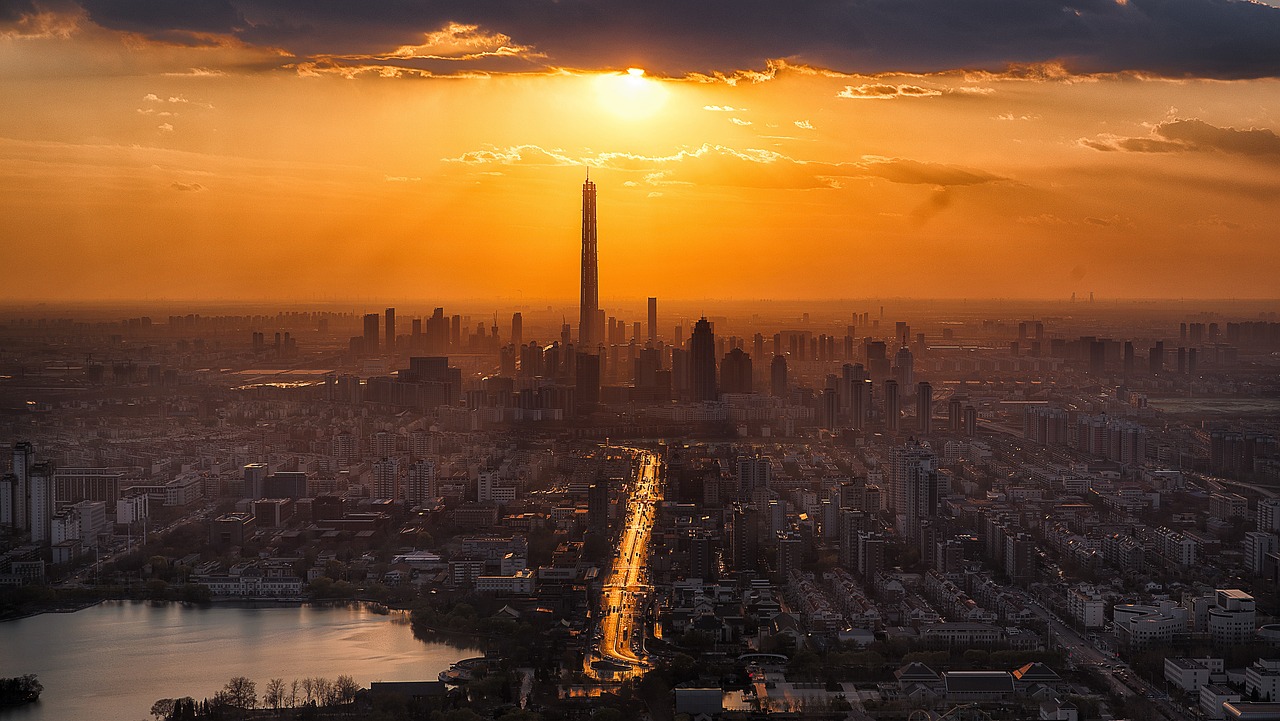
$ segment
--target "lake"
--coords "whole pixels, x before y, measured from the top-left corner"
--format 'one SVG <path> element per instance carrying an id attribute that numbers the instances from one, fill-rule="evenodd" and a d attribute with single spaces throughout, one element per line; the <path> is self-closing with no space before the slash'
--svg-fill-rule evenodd
<path id="1" fill-rule="evenodd" d="M 381 615 L 360 606 L 189 606 L 140 602 L 108 602 L 73 613 L 46 614 L 0 624 L 0 678 L 36 673 L 45 690 L 38 704 L 0 710 L 0 721 L 148 720 L 151 705 L 159 698 L 190 696 L 198 700 L 213 695 L 233 676 L 245 676 L 256 681 L 260 698 L 270 677 L 284 678 L 287 686 L 293 678 L 351 676 L 365 689 L 373 681 L 431 680 L 457 660 L 481 654 L 479 650 L 416 640 L 409 626 L 407 611 Z"/>

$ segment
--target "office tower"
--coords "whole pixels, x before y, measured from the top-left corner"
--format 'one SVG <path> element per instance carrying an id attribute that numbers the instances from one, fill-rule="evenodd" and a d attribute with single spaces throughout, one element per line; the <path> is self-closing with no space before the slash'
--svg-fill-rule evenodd
<path id="1" fill-rule="evenodd" d="M 589 527 L 593 530 L 602 532 L 608 529 L 608 514 L 610 497 L 608 480 L 601 475 L 588 489 L 588 509 L 587 518 Z"/>
<path id="2" fill-rule="evenodd" d="M 601 380 L 600 356 L 594 354 L 577 352 L 575 356 L 575 401 L 579 412 L 590 412 L 599 404 Z"/>
<path id="3" fill-rule="evenodd" d="M 850 426 L 856 430 L 861 430 L 865 428 L 871 405 L 872 382 L 868 377 L 861 380 L 856 380 L 851 384 L 850 415 Z"/>
<path id="4" fill-rule="evenodd" d="M 749 456 L 742 456 L 738 458 L 737 464 L 739 488 L 739 499 L 752 499 L 758 492 L 769 488 L 771 483 L 771 463 L 769 457 L 756 454 Z"/>
<path id="5" fill-rule="evenodd" d="M 1089 372 L 1093 375 L 1101 375 L 1105 372 L 1106 354 L 1106 342 L 1099 340 L 1093 340 L 1089 342 Z"/>
<path id="6" fill-rule="evenodd" d="M 1134 374 L 1135 370 L 1135 350 L 1132 341 L 1125 341 L 1123 351 L 1123 371 L 1126 376 Z"/>
<path id="7" fill-rule="evenodd" d="M 649 342 L 656 343 L 658 338 L 657 329 L 657 297 L 648 297 L 647 302 L 648 338 Z"/>
<path id="8" fill-rule="evenodd" d="M 582 225 L 581 292 L 580 301 L 579 346 L 589 350 L 602 341 L 597 319 L 600 313 L 598 294 L 596 186 L 589 178 L 589 170 L 582 188 Z"/>
<path id="9" fill-rule="evenodd" d="M 957 433 L 962 431 L 963 427 L 963 408 L 961 398 L 953 396 L 948 403 L 948 422 L 949 430 Z"/>
<path id="10" fill-rule="evenodd" d="M 931 434 L 932 424 L 933 402 L 933 390 L 931 384 L 922 380 L 917 387 L 917 401 L 916 410 L 918 431 L 922 434 Z"/>
<path id="11" fill-rule="evenodd" d="M 369 354 L 376 353 L 379 347 L 379 316 L 375 313 L 370 313 L 365 315 L 363 320 L 364 326 L 364 351 Z"/>
<path id="12" fill-rule="evenodd" d="M 1197 348 L 1193 347 L 1188 349 L 1187 366 L 1187 373 L 1193 375 L 1197 372 Z"/>
<path id="13" fill-rule="evenodd" d="M 784 398 L 787 396 L 787 388 L 788 372 L 786 358 L 781 355 L 775 355 L 771 363 L 770 373 L 771 385 L 771 393 L 773 397 Z"/>
<path id="14" fill-rule="evenodd" d="M 897 381 L 891 379 L 884 382 L 884 427 L 887 431 L 896 432 L 900 430 L 901 407 L 899 393 L 899 385 Z"/>
<path id="15" fill-rule="evenodd" d="M 245 497 L 256 500 L 263 498 L 265 483 L 269 471 L 267 463 L 251 463 L 244 466 L 243 475 L 244 486 L 243 493 Z"/>
<path id="16" fill-rule="evenodd" d="M 30 526 L 30 539 L 33 544 L 50 544 L 54 504 L 53 467 L 49 462 L 40 462 L 31 466 L 28 472 L 29 501 L 27 515 Z"/>
<path id="17" fill-rule="evenodd" d="M 522 316 L 520 312 L 515 312 L 512 317 L 510 342 L 518 348 L 524 344 L 522 324 Z"/>
<path id="18" fill-rule="evenodd" d="M 387 352 L 394 352 L 396 347 L 396 312 L 394 307 L 385 309 L 385 345 Z"/>
<path id="19" fill-rule="evenodd" d="M 976 407 L 969 405 L 964 408 L 963 425 L 965 435 L 970 436 L 976 435 L 977 414 Z"/>
<path id="20" fill-rule="evenodd" d="M 914 360 L 913 355 L 907 345 L 903 344 L 897 351 L 895 359 L 896 366 L 895 371 L 895 377 L 900 388 L 905 392 L 909 392 L 914 382 Z"/>
<path id="21" fill-rule="evenodd" d="M 1149 352 L 1149 373 L 1152 375 L 1158 375 L 1164 372 L 1164 345 L 1163 341 L 1157 341 L 1154 346 Z"/>
<path id="22" fill-rule="evenodd" d="M 453 315 L 450 319 L 450 324 L 448 346 L 450 352 L 460 352 L 462 349 L 462 319 L 460 315 Z"/>
<path id="23" fill-rule="evenodd" d="M 819 415 L 818 420 L 821 427 L 828 430 L 835 430 L 838 423 L 839 409 L 839 399 L 837 389 L 829 387 L 821 391 L 819 395 Z"/>
<path id="24" fill-rule="evenodd" d="M 752 363 L 751 357 L 740 348 L 734 348 L 725 355 L 722 361 L 720 370 L 721 376 L 721 392 L 726 393 L 748 394 L 754 392 L 753 384 Z"/>
<path id="25" fill-rule="evenodd" d="M 703 316 L 695 325 L 690 343 L 690 362 L 692 397 L 693 401 L 717 401 L 718 393 L 716 381 L 715 338 L 710 322 Z"/>
<path id="26" fill-rule="evenodd" d="M 890 376 L 890 362 L 887 356 L 887 346 L 884 341 L 868 341 L 865 350 L 869 370 L 873 380 L 879 380 Z"/>

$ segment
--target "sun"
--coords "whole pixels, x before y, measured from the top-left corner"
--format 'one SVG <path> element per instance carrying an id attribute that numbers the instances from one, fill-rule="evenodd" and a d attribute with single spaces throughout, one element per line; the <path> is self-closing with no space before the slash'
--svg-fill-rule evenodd
<path id="1" fill-rule="evenodd" d="M 661 109 L 666 102 L 668 91 L 661 81 L 646 76 L 644 68 L 632 67 L 623 72 L 612 72 L 599 74 L 595 81 L 597 97 L 601 106 L 612 114 L 624 120 L 639 120 L 651 117 Z"/>

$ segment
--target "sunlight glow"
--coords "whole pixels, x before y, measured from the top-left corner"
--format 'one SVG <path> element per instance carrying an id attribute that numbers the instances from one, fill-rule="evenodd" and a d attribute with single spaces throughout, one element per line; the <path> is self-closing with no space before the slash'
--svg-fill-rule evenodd
<path id="1" fill-rule="evenodd" d="M 596 80 L 596 90 L 598 99 L 602 107 L 622 119 L 637 120 L 651 117 L 662 108 L 667 98 L 668 91 L 660 81 L 648 78 L 642 68 L 632 67 L 624 73 L 617 72 L 599 75 Z"/>

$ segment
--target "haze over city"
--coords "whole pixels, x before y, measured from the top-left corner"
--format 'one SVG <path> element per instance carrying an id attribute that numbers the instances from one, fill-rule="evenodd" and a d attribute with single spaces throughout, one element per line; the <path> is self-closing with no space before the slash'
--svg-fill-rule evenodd
<path id="1" fill-rule="evenodd" d="M 1278 176 L 1276 9 L 1254 2 L 881 2 L 842 6 L 823 3 L 516 3 L 369 3 L 199 2 L 159 7 L 102 1 L 46 2 L 6 2 L 0 28 L 0 82 L 9 101 L 0 110 L 0 231 L 12 248 L 25 248 L 24 268 L 0 289 L 5 300 L 262 299 L 463 299 L 501 296 L 564 299 L 576 276 L 574 188 L 589 167 L 601 190 L 602 279 L 613 297 L 728 298 L 971 297 L 1060 298 L 1094 292 L 1101 298 L 1263 298 L 1275 295 Z"/>

